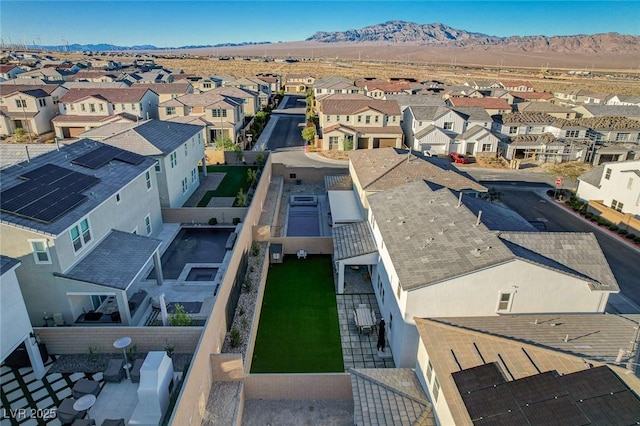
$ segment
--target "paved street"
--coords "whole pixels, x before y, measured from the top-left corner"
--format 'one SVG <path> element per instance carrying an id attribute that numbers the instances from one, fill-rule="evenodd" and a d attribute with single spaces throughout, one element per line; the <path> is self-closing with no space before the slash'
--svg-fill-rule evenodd
<path id="1" fill-rule="evenodd" d="M 526 190 L 508 189 L 506 185 L 495 186 L 502 193 L 501 202 L 520 214 L 526 219 L 532 221 L 544 221 L 548 231 L 553 232 L 565 231 L 582 232 L 593 232 L 597 239 L 624 295 L 640 306 L 640 254 L 597 228 L 559 207 L 551 205 L 551 201 L 542 198 L 536 193 Z"/>

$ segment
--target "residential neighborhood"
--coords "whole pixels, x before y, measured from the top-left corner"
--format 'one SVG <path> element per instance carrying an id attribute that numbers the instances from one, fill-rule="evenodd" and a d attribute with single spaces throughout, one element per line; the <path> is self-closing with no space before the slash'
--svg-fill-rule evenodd
<path id="1" fill-rule="evenodd" d="M 386 79 L 300 73 L 237 76 L 215 73 L 197 75 L 164 66 L 154 57 L 63 62 L 42 58 L 12 51 L 0 69 L 0 340 L 2 404 L 7 410 L 49 410 L 51 417 L 39 424 L 172 425 L 292 424 L 276 416 L 298 407 L 319 424 L 388 425 L 561 424 L 635 424 L 640 421 L 639 342 L 640 292 L 640 99 L 623 93 L 537 92 L 530 81 L 502 78 L 449 83 L 407 75 Z M 35 423 L 5 413 L 1 426 Z"/>

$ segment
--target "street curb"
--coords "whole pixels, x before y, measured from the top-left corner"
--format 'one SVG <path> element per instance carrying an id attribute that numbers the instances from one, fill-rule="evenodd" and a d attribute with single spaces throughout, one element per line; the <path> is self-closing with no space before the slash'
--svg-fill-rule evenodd
<path id="1" fill-rule="evenodd" d="M 313 152 L 306 152 L 306 149 L 305 151 L 305 155 L 310 159 L 316 161 L 324 162 L 330 164 L 340 165 L 345 166 L 343 165 L 348 165 L 349 161 L 347 160 L 336 160 L 330 159 Z"/>

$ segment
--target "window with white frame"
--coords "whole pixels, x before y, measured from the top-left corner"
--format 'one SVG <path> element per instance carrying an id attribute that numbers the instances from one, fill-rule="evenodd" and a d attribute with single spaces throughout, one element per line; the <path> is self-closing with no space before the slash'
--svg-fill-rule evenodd
<path id="1" fill-rule="evenodd" d="M 182 191 L 184 195 L 188 189 L 188 181 L 186 177 L 182 180 Z"/>
<path id="2" fill-rule="evenodd" d="M 621 212 L 624 206 L 624 204 L 623 203 L 616 200 L 612 200 L 611 207 L 611 208 Z"/>
<path id="3" fill-rule="evenodd" d="M 91 103 L 89 105 L 90 112 L 96 112 L 95 104 Z"/>
<path id="4" fill-rule="evenodd" d="M 184 149 L 185 157 L 189 156 L 188 155 L 188 146 L 186 142 L 184 145 Z"/>
<path id="5" fill-rule="evenodd" d="M 148 170 L 145 174 L 145 178 L 147 190 L 149 190 L 152 188 L 152 184 L 150 176 L 150 172 Z"/>
<path id="6" fill-rule="evenodd" d="M 608 168 L 607 168 L 605 172 L 605 176 L 604 176 L 606 180 L 609 180 L 611 176 L 612 172 L 612 169 Z"/>
<path id="7" fill-rule="evenodd" d="M 499 293 L 498 311 L 509 311 L 511 303 L 512 293 L 501 293 L 503 292 Z"/>
<path id="8" fill-rule="evenodd" d="M 152 226 L 150 218 L 150 215 L 146 215 L 148 216 L 145 216 L 144 221 L 147 234 L 147 235 L 151 235 L 152 231 Z"/>
<path id="9" fill-rule="evenodd" d="M 154 166 L 156 173 L 161 173 L 162 171 L 162 169 L 160 161 L 156 161 L 156 162 Z"/>
<path id="10" fill-rule="evenodd" d="M 616 141 L 625 141 L 629 140 L 630 134 L 631 133 L 624 133 L 620 132 L 616 134 Z"/>
<path id="11" fill-rule="evenodd" d="M 170 160 L 171 168 L 174 168 L 177 164 L 177 151 L 176 153 L 175 151 L 170 154 Z"/>
<path id="12" fill-rule="evenodd" d="M 30 240 L 35 262 L 37 264 L 51 264 L 51 260 L 48 245 L 46 240 Z"/>
<path id="13" fill-rule="evenodd" d="M 429 360 L 427 364 L 426 376 L 427 378 L 427 384 L 430 384 L 432 379 L 433 367 L 433 366 L 430 360 Z"/>
<path id="14" fill-rule="evenodd" d="M 191 181 L 192 183 L 196 183 L 197 179 L 197 170 L 195 167 L 191 172 Z"/>
<path id="15" fill-rule="evenodd" d="M 492 148 L 492 144 L 488 143 L 484 143 L 483 145 L 482 143 L 482 152 L 491 152 Z"/>
<path id="16" fill-rule="evenodd" d="M 401 297 L 401 295 L 402 289 L 400 284 L 398 280 L 397 285 L 396 291 L 396 295 L 398 299 L 399 301 Z"/>
<path id="17" fill-rule="evenodd" d="M 362 120 L 362 116 L 358 115 L 357 117 L 357 121 L 359 124 Z"/>
<path id="18" fill-rule="evenodd" d="M 338 149 L 339 143 L 339 138 L 336 136 L 333 136 L 329 137 L 329 149 L 331 150 Z"/>
<path id="19" fill-rule="evenodd" d="M 86 107 L 84 103 L 82 103 L 81 105 L 80 103 L 81 109 L 81 111 L 86 111 Z"/>
<path id="20" fill-rule="evenodd" d="M 567 130 L 565 133 L 565 137 L 578 137 L 579 135 L 579 130 Z"/>
<path id="21" fill-rule="evenodd" d="M 453 122 L 444 122 L 444 129 L 447 130 L 453 130 Z"/>
<path id="22" fill-rule="evenodd" d="M 518 128 L 517 126 L 510 126 L 509 129 L 509 134 L 517 134 Z"/>
<path id="23" fill-rule="evenodd" d="M 337 115 L 336 117 L 336 121 L 339 122 L 340 122 L 340 115 Z"/>
<path id="24" fill-rule="evenodd" d="M 438 379 L 437 376 L 434 375 L 433 392 L 434 403 L 435 402 L 437 402 L 439 396 L 440 388 L 440 384 Z"/>
<path id="25" fill-rule="evenodd" d="M 374 117 L 374 122 L 377 123 L 379 122 L 379 117 L 380 116 L 376 115 Z"/>
<path id="26" fill-rule="evenodd" d="M 90 242 L 92 238 L 91 233 L 90 226 L 88 221 L 85 217 L 79 224 L 72 227 L 70 231 L 70 235 L 75 252 L 79 251 Z"/>
<path id="27" fill-rule="evenodd" d="M 19 108 L 26 108 L 26 100 L 22 99 L 16 99 L 16 106 Z"/>
<path id="28" fill-rule="evenodd" d="M 38 100 L 39 106 L 44 107 L 46 106 L 46 99 L 42 98 L 41 98 L 39 99 Z"/>
<path id="29" fill-rule="evenodd" d="M 366 124 L 370 124 L 371 122 L 371 116 L 367 115 L 366 117 L 365 115 L 365 122 Z"/>
<path id="30" fill-rule="evenodd" d="M 176 110 L 175 107 L 166 107 L 166 115 L 174 115 L 176 114 Z"/>

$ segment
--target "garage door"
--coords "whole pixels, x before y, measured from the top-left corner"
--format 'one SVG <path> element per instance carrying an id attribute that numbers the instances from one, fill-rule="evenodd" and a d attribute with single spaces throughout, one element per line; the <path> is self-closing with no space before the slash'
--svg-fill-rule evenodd
<path id="1" fill-rule="evenodd" d="M 368 149 L 369 138 L 358 138 L 358 149 Z"/>
<path id="2" fill-rule="evenodd" d="M 380 138 L 379 141 L 379 147 L 382 148 L 390 147 L 395 148 L 396 146 L 396 138 Z"/>
<path id="3" fill-rule="evenodd" d="M 85 128 L 83 127 L 72 127 L 68 128 L 69 137 L 74 138 L 78 137 L 80 134 L 81 133 L 85 131 Z"/>

